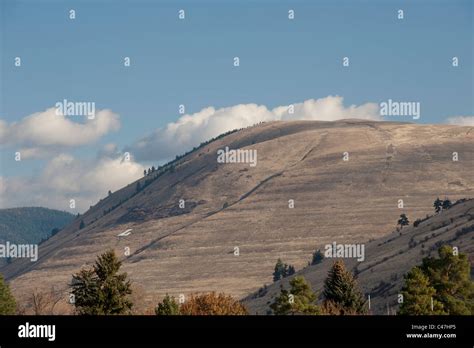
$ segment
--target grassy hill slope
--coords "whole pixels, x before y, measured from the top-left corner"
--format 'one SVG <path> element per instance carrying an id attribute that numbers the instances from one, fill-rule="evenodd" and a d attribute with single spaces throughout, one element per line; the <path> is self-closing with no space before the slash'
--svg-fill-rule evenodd
<path id="1" fill-rule="evenodd" d="M 415 227 L 411 225 L 384 237 L 365 243 L 365 258 L 364 262 L 358 262 L 354 259 L 344 259 L 347 268 L 357 275 L 357 280 L 366 297 L 370 294 L 371 300 L 371 312 L 375 314 L 395 314 L 398 308 L 397 296 L 403 284 L 403 277 L 412 267 L 421 264 L 423 258 L 428 256 L 437 257 L 437 251 L 441 245 L 449 245 L 458 247 L 459 252 L 469 255 L 471 263 L 474 259 L 474 200 L 472 199 L 456 204 L 451 208 L 428 218 Z M 268 285 L 265 291 L 257 292 L 247 297 L 244 302 L 252 313 L 264 314 L 268 312 L 269 306 L 279 294 L 281 285 L 289 290 L 288 282 L 295 276 L 304 276 L 315 291 L 321 294 L 327 274 L 335 259 L 327 258 L 320 264 L 308 266 L 294 275 Z"/>
<path id="2" fill-rule="evenodd" d="M 144 298 L 152 303 L 166 293 L 176 295 L 202 291 L 223 291 L 239 297 L 244 297 L 272 279 L 271 273 L 278 257 L 302 270 L 313 251 L 328 243 L 364 243 L 391 233 L 400 214 L 405 212 L 410 220 L 431 213 L 434 198 L 447 196 L 452 200 L 474 196 L 474 133 L 470 127 L 347 120 L 334 122 L 302 121 L 269 122 L 235 132 L 211 142 L 174 162 L 170 167 L 147 176 L 106 197 L 56 235 L 40 246 L 38 262 L 16 260 L 3 270 L 17 297 L 31 292 L 31 284 L 49 289 L 53 285 L 66 288 L 72 274 L 85 265 L 90 265 L 98 254 L 112 247 L 123 260 L 124 269 L 135 283 L 145 290 Z M 252 167 L 247 164 L 222 164 L 217 162 L 217 151 L 226 146 L 235 149 L 256 149 L 258 156 L 257 166 Z M 124 238 L 117 235 L 130 228 L 132 233 Z M 459 161 L 453 163 L 452 152 L 458 152 Z M 399 199 L 404 200 L 404 209 L 397 208 Z M 179 208 L 180 199 L 185 201 L 185 208 Z M 342 160 L 345 152 L 350 156 L 348 161 Z M 288 200 L 294 200 L 294 208 L 289 207 Z M 400 252 L 394 243 L 392 253 Z M 81 219 L 86 228 L 78 229 Z M 234 255 L 235 247 L 239 247 L 239 256 Z M 131 254 L 124 255 L 128 247 Z"/>

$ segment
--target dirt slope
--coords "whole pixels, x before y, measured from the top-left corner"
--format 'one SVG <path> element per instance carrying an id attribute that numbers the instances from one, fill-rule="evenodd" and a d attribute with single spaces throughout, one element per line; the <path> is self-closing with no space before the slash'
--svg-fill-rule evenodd
<path id="1" fill-rule="evenodd" d="M 474 196 L 474 133 L 471 127 L 343 120 L 335 122 L 298 121 L 265 123 L 236 132 L 213 142 L 184 157 L 176 163 L 174 169 L 164 173 L 137 194 L 135 182 L 102 200 L 68 227 L 40 247 L 40 258 L 36 263 L 20 260 L 0 270 L 11 281 L 15 294 L 20 297 L 28 295 L 33 288 L 66 287 L 72 273 L 95 260 L 96 255 L 112 247 L 124 258 L 124 267 L 134 282 L 146 290 L 145 298 L 151 302 L 165 293 L 177 295 L 198 291 L 223 291 L 242 297 L 270 282 L 274 264 L 278 257 L 300 269 L 306 265 L 313 250 L 333 241 L 344 243 L 360 243 L 389 234 L 393 229 L 400 213 L 405 212 L 411 220 L 431 212 L 434 197 L 448 195 L 451 200 Z M 224 147 L 258 150 L 258 163 L 255 168 L 245 164 L 218 164 L 216 151 Z M 133 230 L 126 238 L 116 236 L 127 229 Z M 460 161 L 452 162 L 453 151 L 458 153 Z M 186 201 L 185 209 L 178 208 L 180 198 Z M 403 210 L 396 207 L 400 198 L 405 202 Z M 343 152 L 349 152 L 349 161 L 343 161 Z M 81 218 L 87 226 L 78 231 Z M 295 207 L 290 209 L 287 202 L 294 199 Z M 234 247 L 239 247 L 240 255 L 234 256 Z M 125 247 L 130 249 L 130 256 L 124 256 Z M 144 187 L 146 177 L 139 182 Z"/>
<path id="2" fill-rule="evenodd" d="M 456 205 L 449 209 L 431 217 L 422 222 L 416 227 L 412 225 L 392 233 L 387 236 L 365 243 L 365 259 L 362 263 L 352 258 L 343 259 L 347 268 L 357 275 L 358 282 L 367 299 L 369 294 L 371 299 L 371 312 L 375 314 L 395 314 L 398 308 L 398 295 L 403 283 L 403 277 L 413 266 L 421 264 L 422 258 L 427 256 L 438 257 L 437 249 L 442 245 L 449 245 L 457 247 L 459 252 L 469 254 L 472 263 L 474 259 L 474 200 L 471 199 Z M 266 293 L 254 294 L 247 297 L 244 302 L 252 313 L 265 314 L 269 309 L 269 305 L 280 292 L 280 284 L 289 289 L 288 283 L 294 276 L 303 275 L 316 292 L 321 296 L 325 278 L 335 259 L 326 258 L 321 264 L 309 266 L 292 276 L 268 285 Z"/>

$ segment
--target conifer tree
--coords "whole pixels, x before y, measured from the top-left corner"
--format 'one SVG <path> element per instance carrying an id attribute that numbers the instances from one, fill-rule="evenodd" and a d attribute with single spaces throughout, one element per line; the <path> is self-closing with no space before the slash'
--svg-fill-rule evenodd
<path id="1" fill-rule="evenodd" d="M 166 295 L 162 302 L 158 304 L 157 308 L 155 310 L 156 315 L 179 315 L 180 313 L 179 305 L 176 301 L 174 297 L 170 297 L 167 293 Z"/>
<path id="2" fill-rule="evenodd" d="M 11 293 L 10 289 L 8 285 L 4 280 L 4 279 L 1 273 L 0 276 L 0 315 L 11 315 L 15 314 L 16 310 L 16 303 L 15 299 Z"/>
<path id="3" fill-rule="evenodd" d="M 291 293 L 294 297 L 294 302 L 292 308 L 292 314 L 320 314 L 320 309 L 316 303 L 317 297 L 313 291 L 310 285 L 308 284 L 303 276 L 295 276 L 289 283 L 291 287 Z"/>
<path id="4" fill-rule="evenodd" d="M 323 294 L 325 298 L 325 302 L 329 302 L 340 309 L 340 314 L 350 313 L 353 314 L 365 314 L 367 311 L 364 297 L 359 288 L 356 281 L 351 273 L 346 270 L 343 260 L 337 260 L 328 273 L 328 276 L 325 281 Z"/>
<path id="5" fill-rule="evenodd" d="M 311 265 L 315 265 L 321 263 L 324 258 L 324 256 L 322 252 L 321 252 L 319 248 L 318 250 L 314 252 L 312 258 Z"/>
<path id="6" fill-rule="evenodd" d="M 273 281 L 277 281 L 285 277 L 287 272 L 287 268 L 286 270 L 287 265 L 284 265 L 281 259 L 279 258 L 275 266 L 273 276 Z"/>
<path id="7" fill-rule="evenodd" d="M 449 209 L 452 205 L 451 201 L 447 198 L 444 201 L 443 199 L 442 206 L 443 210 L 445 210 Z"/>
<path id="8" fill-rule="evenodd" d="M 430 285 L 428 277 L 424 275 L 420 268 L 414 267 L 409 273 L 404 276 L 405 282 L 401 292 L 403 296 L 403 301 L 400 306 L 398 314 L 405 315 L 425 315 L 444 314 L 443 306 L 440 302 L 433 298 L 436 292 L 434 288 Z"/>
<path id="9" fill-rule="evenodd" d="M 77 311 L 81 314 L 105 315 L 118 314 L 129 314 L 133 304 L 129 301 L 129 296 L 132 292 L 131 285 L 126 273 L 118 274 L 121 264 L 112 249 L 99 256 L 92 269 L 83 269 L 78 274 L 74 274 L 71 286 L 75 300 L 74 304 Z"/>
<path id="10" fill-rule="evenodd" d="M 270 306 L 270 307 L 275 315 L 286 315 L 290 313 L 292 308 L 292 304 L 290 302 L 290 292 L 282 287 L 284 286 L 280 284 L 280 294 Z"/>
<path id="11" fill-rule="evenodd" d="M 397 224 L 401 226 L 402 229 L 403 227 L 404 226 L 409 225 L 409 221 L 406 215 L 407 214 L 401 214 L 399 219 L 397 223 Z"/>
<path id="12" fill-rule="evenodd" d="M 425 273 L 436 292 L 435 299 L 442 303 L 446 312 L 451 315 L 470 315 L 474 314 L 474 284 L 471 280 L 470 271 L 470 264 L 466 255 L 462 253 L 457 254 L 453 252 L 453 248 L 446 244 L 438 249 L 439 258 L 428 257 L 423 259 L 421 270 Z"/>
<path id="13" fill-rule="evenodd" d="M 289 292 L 282 287 L 281 288 L 280 295 L 276 298 L 274 302 L 270 307 L 276 315 L 286 315 L 290 314 L 294 315 L 299 314 L 315 315 L 321 313 L 319 306 L 316 303 L 317 297 L 311 288 L 311 287 L 302 276 L 295 276 L 289 283 L 291 287 Z"/>

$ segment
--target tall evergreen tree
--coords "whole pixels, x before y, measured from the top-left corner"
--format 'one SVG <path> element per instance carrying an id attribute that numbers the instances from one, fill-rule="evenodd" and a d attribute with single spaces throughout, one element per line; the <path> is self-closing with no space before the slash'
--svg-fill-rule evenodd
<path id="1" fill-rule="evenodd" d="M 275 315 L 286 315 L 290 313 L 292 308 L 292 304 L 290 302 L 290 292 L 282 287 L 284 286 L 280 284 L 280 294 L 279 296 L 275 298 L 274 302 L 270 305 L 270 307 Z"/>
<path id="2" fill-rule="evenodd" d="M 78 274 L 73 275 L 72 285 L 72 293 L 75 299 L 75 306 L 77 311 L 81 314 L 105 315 L 118 314 L 129 314 L 133 304 L 129 301 L 129 296 L 132 292 L 131 285 L 126 273 L 118 274 L 121 264 L 112 249 L 99 256 L 95 264 L 91 270 L 85 269 L 81 270 Z"/>
<path id="3" fill-rule="evenodd" d="M 323 294 L 325 298 L 325 302 L 329 302 L 340 309 L 340 314 L 350 313 L 357 314 L 363 314 L 367 312 L 364 296 L 360 290 L 355 279 L 352 274 L 345 269 L 344 261 L 338 260 L 333 265 L 328 274 L 328 276 L 325 281 Z"/>
<path id="4" fill-rule="evenodd" d="M 85 224 L 83 220 L 81 220 L 79 227 L 79 229 L 83 229 L 85 226 Z"/>
<path id="5" fill-rule="evenodd" d="M 321 312 L 319 307 L 316 303 L 317 297 L 311 288 L 311 287 L 302 276 L 295 276 L 289 283 L 291 287 L 290 292 L 281 287 L 280 295 L 276 298 L 274 302 L 270 307 L 276 315 L 301 314 L 320 314 Z"/>
<path id="6" fill-rule="evenodd" d="M 158 304 L 157 308 L 155 310 L 156 315 L 179 315 L 180 313 L 179 305 L 176 301 L 174 297 L 170 297 L 167 293 L 166 295 L 162 302 Z"/>
<path id="7" fill-rule="evenodd" d="M 470 264 L 467 256 L 463 253 L 455 254 L 452 247 L 446 245 L 439 248 L 438 252 L 439 258 L 428 257 L 423 259 L 421 269 L 428 277 L 433 287 L 436 291 L 435 299 L 442 303 L 446 312 L 451 315 L 470 315 L 474 314 L 474 284 L 471 280 L 470 271 Z"/>
<path id="8" fill-rule="evenodd" d="M 294 302 L 292 308 L 292 314 L 320 314 L 320 310 L 318 305 L 316 304 L 317 296 L 313 291 L 310 285 L 308 284 L 303 276 L 295 276 L 289 283 L 291 287 L 291 293 L 294 297 Z"/>
<path id="9" fill-rule="evenodd" d="M 0 274 L 0 315 L 11 315 L 15 314 L 16 310 L 16 303 L 15 299 L 11 293 L 9 286 L 5 282 L 2 274 Z"/>
<path id="10" fill-rule="evenodd" d="M 404 276 L 405 283 L 401 291 L 403 298 L 398 314 L 405 315 L 423 315 L 446 314 L 443 310 L 443 306 L 439 301 L 434 298 L 436 292 L 434 288 L 430 285 L 428 277 L 424 275 L 420 268 L 414 267 L 409 273 Z"/>

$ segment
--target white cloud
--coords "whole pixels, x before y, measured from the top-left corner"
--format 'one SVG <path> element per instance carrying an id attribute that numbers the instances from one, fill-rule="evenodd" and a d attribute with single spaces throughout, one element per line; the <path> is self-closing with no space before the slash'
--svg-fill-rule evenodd
<path id="1" fill-rule="evenodd" d="M 24 118 L 20 121 L 9 124 L 0 120 L 0 144 L 23 146 L 28 149 L 42 147 L 66 146 L 68 147 L 88 144 L 94 142 L 111 131 L 117 131 L 120 127 L 120 120 L 118 115 L 107 109 L 96 112 L 94 120 L 86 117 L 74 116 L 65 116 L 56 114 L 56 108 L 50 108 L 42 112 L 35 113 Z M 85 120 L 84 123 L 75 122 L 75 118 L 78 120 Z"/>
<path id="2" fill-rule="evenodd" d="M 337 96 L 329 96 L 325 98 L 307 100 L 302 103 L 294 104 L 294 113 L 289 115 L 288 106 L 283 106 L 275 108 L 271 111 L 277 116 L 277 119 L 290 120 L 308 120 L 331 121 L 342 119 L 363 119 L 380 121 L 379 108 L 377 104 L 373 103 L 367 103 L 359 106 L 353 105 L 344 108 L 343 101 L 343 97 Z"/>
<path id="3" fill-rule="evenodd" d="M 170 158 L 177 154 L 183 153 L 198 145 L 202 142 L 233 129 L 246 127 L 263 121 L 286 120 L 314 120 L 331 121 L 340 119 L 357 118 L 361 119 L 380 120 L 377 104 L 369 103 L 358 106 L 352 105 L 344 108 L 342 96 L 329 96 L 321 99 L 310 99 L 300 103 L 294 104 L 294 114 L 289 114 L 289 106 L 280 106 L 270 110 L 265 105 L 243 104 L 217 109 L 213 107 L 207 107 L 196 113 L 182 116 L 175 122 L 170 123 L 164 128 L 159 128 L 149 135 L 139 140 L 130 147 L 130 151 L 135 155 L 138 160 L 161 160 Z"/>
<path id="4" fill-rule="evenodd" d="M 474 116 L 453 116 L 455 117 L 450 117 L 447 119 L 447 123 L 450 124 L 462 126 L 474 126 Z"/>
<path id="5" fill-rule="evenodd" d="M 20 206 L 46 206 L 52 208 L 69 211 L 69 199 L 76 199 L 76 210 L 71 212 L 82 212 L 88 209 L 91 204 L 95 204 L 99 199 L 105 197 L 108 190 L 115 191 L 143 176 L 144 167 L 132 160 L 125 162 L 121 156 L 111 157 L 101 157 L 94 160 L 80 160 L 68 154 L 60 154 L 50 160 L 40 174 L 35 177 L 0 177 L 0 208 Z"/>
<path id="6" fill-rule="evenodd" d="M 112 143 L 107 143 L 109 144 L 106 144 L 98 151 L 97 156 L 99 159 L 102 158 L 112 158 L 120 156 L 121 154 L 116 144 Z"/>

